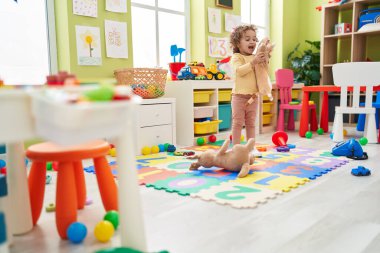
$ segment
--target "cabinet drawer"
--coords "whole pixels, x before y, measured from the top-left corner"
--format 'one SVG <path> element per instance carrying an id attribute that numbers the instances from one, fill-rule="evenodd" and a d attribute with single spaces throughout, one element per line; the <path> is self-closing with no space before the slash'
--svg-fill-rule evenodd
<path id="1" fill-rule="evenodd" d="M 173 126 L 171 125 L 162 125 L 160 126 L 144 127 L 139 129 L 138 148 L 138 152 L 141 153 L 141 148 L 145 146 L 147 146 L 151 147 L 155 145 L 168 143 L 173 144 Z"/>
<path id="2" fill-rule="evenodd" d="M 139 125 L 140 127 L 151 126 L 167 124 L 172 124 L 172 105 L 170 104 L 150 104 L 148 105 L 140 105 L 138 114 L 139 120 Z"/>

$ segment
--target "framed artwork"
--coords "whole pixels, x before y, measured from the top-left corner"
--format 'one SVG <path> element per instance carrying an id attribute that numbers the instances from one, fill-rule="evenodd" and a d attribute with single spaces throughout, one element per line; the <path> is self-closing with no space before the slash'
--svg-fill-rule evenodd
<path id="1" fill-rule="evenodd" d="M 230 9 L 233 9 L 233 0 L 216 0 L 216 6 Z"/>

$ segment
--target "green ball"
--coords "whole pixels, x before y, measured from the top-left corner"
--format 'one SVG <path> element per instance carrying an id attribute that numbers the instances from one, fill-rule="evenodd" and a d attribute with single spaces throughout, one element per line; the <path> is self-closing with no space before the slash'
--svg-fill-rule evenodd
<path id="1" fill-rule="evenodd" d="M 359 143 L 363 146 L 367 144 L 368 143 L 368 139 L 365 137 L 363 137 L 359 139 Z"/>
<path id="2" fill-rule="evenodd" d="M 104 217 L 103 220 L 109 221 L 113 226 L 115 230 L 118 228 L 119 222 L 119 213 L 117 211 L 111 210 L 112 211 L 108 211 Z"/>
<path id="3" fill-rule="evenodd" d="M 324 132 L 323 128 L 318 128 L 317 131 L 318 135 L 323 135 L 324 133 Z"/>
<path id="4" fill-rule="evenodd" d="M 165 143 L 164 146 L 164 150 L 167 151 L 168 147 L 170 144 L 169 143 Z"/>
<path id="5" fill-rule="evenodd" d="M 305 137 L 309 139 L 312 138 L 312 132 L 308 131 L 307 131 L 305 135 Z"/>
<path id="6" fill-rule="evenodd" d="M 197 139 L 197 145 L 201 146 L 201 144 L 202 146 L 205 142 L 204 138 L 200 137 L 198 138 Z"/>

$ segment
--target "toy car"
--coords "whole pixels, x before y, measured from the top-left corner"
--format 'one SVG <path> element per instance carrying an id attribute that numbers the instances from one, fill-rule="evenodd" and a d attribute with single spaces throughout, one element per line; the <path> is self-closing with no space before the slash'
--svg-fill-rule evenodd
<path id="1" fill-rule="evenodd" d="M 355 176 L 367 176 L 371 175 L 371 171 L 368 169 L 362 166 L 358 166 L 357 168 L 352 169 L 351 174 Z"/>

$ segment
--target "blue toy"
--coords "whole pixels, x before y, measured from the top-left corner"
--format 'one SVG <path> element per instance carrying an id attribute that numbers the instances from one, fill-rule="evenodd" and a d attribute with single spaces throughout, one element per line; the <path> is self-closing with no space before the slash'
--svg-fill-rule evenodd
<path id="1" fill-rule="evenodd" d="M 362 147 L 358 141 L 353 138 L 349 139 L 351 140 L 344 141 L 337 144 L 332 150 L 332 154 L 336 156 L 345 156 L 352 159 L 357 160 L 364 160 L 368 159 L 368 157 L 367 153 L 363 151 Z"/>
<path id="2" fill-rule="evenodd" d="M 362 166 L 358 166 L 358 167 L 351 170 L 351 174 L 355 176 L 367 176 L 371 175 L 371 171 L 368 169 Z"/>
<path id="3" fill-rule="evenodd" d="M 81 243 L 83 241 L 87 234 L 87 229 L 85 225 L 79 222 L 75 222 L 71 224 L 70 225 L 67 230 L 67 236 L 70 241 L 75 244 Z"/>
<path id="4" fill-rule="evenodd" d="M 372 8 L 361 11 L 359 18 L 359 29 L 363 26 L 367 24 L 375 23 L 379 23 L 380 17 L 380 8 Z"/>
<path id="5" fill-rule="evenodd" d="M 290 148 L 287 146 L 277 146 L 276 148 L 277 152 L 289 152 Z"/>

